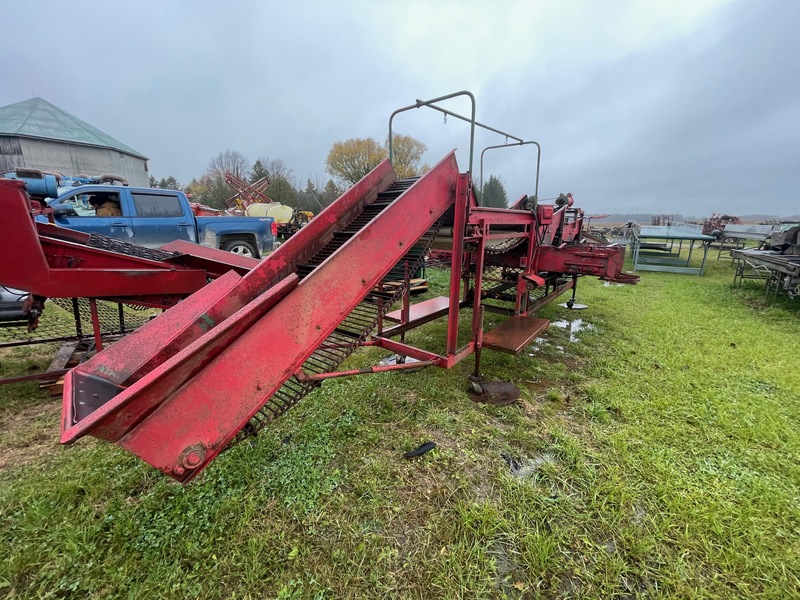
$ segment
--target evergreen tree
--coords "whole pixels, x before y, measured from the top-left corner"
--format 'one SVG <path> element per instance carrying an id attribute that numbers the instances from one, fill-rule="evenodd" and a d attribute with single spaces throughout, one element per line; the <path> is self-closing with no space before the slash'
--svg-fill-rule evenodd
<path id="1" fill-rule="evenodd" d="M 506 191 L 502 182 L 497 176 L 491 175 L 488 181 L 484 183 L 482 192 L 480 195 L 480 205 L 486 207 L 507 208 L 507 196 Z"/>
<path id="2" fill-rule="evenodd" d="M 161 179 L 158 183 L 156 187 L 163 189 L 177 190 L 181 190 L 182 187 L 174 176 L 169 176 Z"/>
<path id="3" fill-rule="evenodd" d="M 259 180 L 270 175 L 264 163 L 259 157 L 254 163 L 251 170 L 251 174 L 249 179 L 250 183 L 254 183 Z"/>
<path id="4" fill-rule="evenodd" d="M 342 194 L 342 190 L 335 184 L 333 180 L 328 180 L 328 181 L 321 195 L 320 200 L 322 204 L 326 207 L 332 203 Z"/>

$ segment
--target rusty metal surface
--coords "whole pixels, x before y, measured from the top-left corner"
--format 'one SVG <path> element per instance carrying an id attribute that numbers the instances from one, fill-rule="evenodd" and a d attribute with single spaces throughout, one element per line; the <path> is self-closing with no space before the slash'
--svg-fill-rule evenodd
<path id="1" fill-rule="evenodd" d="M 439 296 L 412 305 L 410 308 L 409 321 L 418 321 L 432 314 L 449 309 L 449 298 L 444 296 Z M 399 323 L 401 320 L 401 310 L 396 310 L 386 314 L 385 319 L 391 321 Z"/>
<path id="2" fill-rule="evenodd" d="M 453 202 L 452 192 L 458 172 L 452 153 L 387 207 L 373 221 L 347 241 L 264 315 L 250 304 L 195 343 L 204 342 L 203 360 L 198 359 L 198 349 L 190 345 L 78 423 L 75 400 L 89 375 L 68 376 L 65 386 L 65 429 L 62 441 L 71 441 L 91 430 L 92 434 L 115 441 L 178 480 L 189 480 L 221 451 L 261 407 L 335 329 Z M 254 370 L 240 357 L 260 355 L 259 369 Z M 228 322 L 234 319 L 247 320 L 247 327 L 229 327 Z M 382 257 L 353 269 L 363 256 Z M 201 459 L 188 467 L 186 457 L 191 455 Z M 406 218 L 412 210 L 423 216 L 417 219 Z M 182 386 L 186 378 L 192 378 L 192 387 Z M 281 352 L 266 352 L 265 343 Z M 189 415 L 201 414 L 204 418 L 187 420 Z M 259 319 L 253 323 L 247 317 L 255 313 Z M 224 339 L 216 332 L 229 333 Z"/>
<path id="3" fill-rule="evenodd" d="M 625 281 L 631 277 L 623 272 L 625 250 L 625 246 L 578 245 L 564 247 L 544 246 L 539 249 L 536 265 L 537 270 L 541 272 L 551 272 L 574 275 L 589 275 L 612 281 Z M 638 276 L 632 278 L 638 281 Z"/>
<path id="4" fill-rule="evenodd" d="M 548 327 L 549 320 L 536 317 L 518 315 L 510 318 L 500 325 L 483 334 L 483 347 L 515 354 L 519 352 Z"/>

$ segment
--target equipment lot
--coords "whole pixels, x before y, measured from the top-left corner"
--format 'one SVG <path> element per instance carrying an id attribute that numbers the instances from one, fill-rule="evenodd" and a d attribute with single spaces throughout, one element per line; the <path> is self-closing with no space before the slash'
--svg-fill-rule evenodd
<path id="1" fill-rule="evenodd" d="M 549 305 L 542 314 L 551 320 L 580 318 L 592 325 L 570 342 L 571 330 L 551 327 L 543 340 L 518 357 L 487 352 L 484 370 L 523 389 L 520 401 L 504 408 L 472 403 L 465 384 L 470 366 L 330 381 L 252 441 L 227 452 L 193 484 L 182 488 L 112 445 L 85 441 L 72 447 L 58 447 L 59 406 L 30 383 L 0 389 L 0 502 L 4 589 L 19 596 L 134 597 L 498 597 L 607 597 L 625 595 L 790 597 L 799 593 L 800 439 L 796 426 L 800 413 L 797 305 L 785 297 L 766 305 L 762 287 L 749 283 L 731 290 L 732 265 L 711 261 L 704 277 L 649 272 L 637 286 L 608 286 L 586 279 L 578 296 L 590 309 L 574 313 Z M 37 348 L 3 352 L 1 369 L 19 369 L 19 360 L 41 371 L 51 357 Z M 415 332 L 412 341 L 441 338 L 442 323 L 432 323 Z M 366 349 L 348 359 L 352 369 L 376 362 L 375 350 Z M 429 440 L 439 448 L 413 460 L 402 454 Z M 447 272 L 431 269 L 431 293 L 447 282 Z"/>

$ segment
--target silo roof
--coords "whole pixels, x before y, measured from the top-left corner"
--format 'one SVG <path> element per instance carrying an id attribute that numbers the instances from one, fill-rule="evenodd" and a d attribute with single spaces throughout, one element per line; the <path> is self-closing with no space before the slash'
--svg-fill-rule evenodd
<path id="1" fill-rule="evenodd" d="M 105 133 L 39 97 L 30 99 L 0 108 L 0 135 L 10 135 L 33 138 L 57 140 L 98 147 L 111 148 L 146 160 L 147 157 Z"/>

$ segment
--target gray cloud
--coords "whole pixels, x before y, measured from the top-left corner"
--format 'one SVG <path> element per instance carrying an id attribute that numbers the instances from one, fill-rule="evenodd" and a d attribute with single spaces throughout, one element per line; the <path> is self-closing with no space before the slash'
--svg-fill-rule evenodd
<path id="1" fill-rule="evenodd" d="M 700 215 L 713 212 L 790 214 L 800 212 L 798 154 L 800 136 L 800 41 L 793 30 L 800 19 L 800 3 L 776 0 L 701 4 L 603 2 L 543 4 L 524 2 L 258 2 L 82 3 L 80 10 L 62 3 L 14 3 L 4 6 L 5 22 L 21 23 L 3 37 L 0 105 L 40 96 L 150 156 L 155 176 L 172 175 L 185 182 L 203 172 L 211 156 L 229 147 L 251 157 L 281 158 L 302 183 L 306 177 L 324 176 L 324 159 L 333 142 L 353 137 L 386 138 L 388 114 L 402 105 L 462 89 L 472 90 L 478 98 L 478 120 L 544 144 L 541 197 L 571 191 L 588 212 L 677 212 Z M 397 128 L 428 143 L 427 161 L 433 163 L 457 146 L 460 167 L 467 169 L 467 126 L 430 111 L 398 116 Z M 487 171 L 502 176 L 511 197 L 533 191 L 533 152 L 528 147 L 487 154 Z M 498 136 L 479 134 L 478 147 L 503 142 Z M 33 24 L 47 23 L 47 33 L 32 38 Z M 468 104 L 458 99 L 447 107 L 467 114 Z"/>

